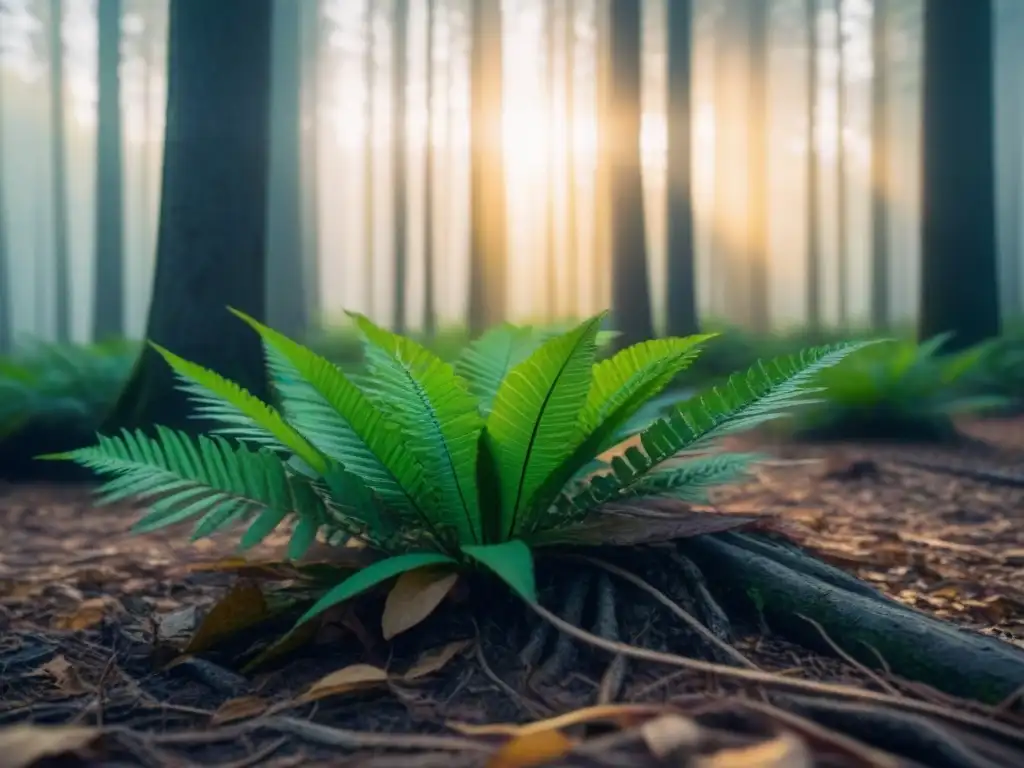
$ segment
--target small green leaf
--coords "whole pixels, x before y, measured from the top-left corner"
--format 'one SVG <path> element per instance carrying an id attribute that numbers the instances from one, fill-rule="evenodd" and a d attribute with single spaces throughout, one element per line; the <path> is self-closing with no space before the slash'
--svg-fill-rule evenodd
<path id="1" fill-rule="evenodd" d="M 521 597 L 532 604 L 538 602 L 533 559 L 531 549 L 522 541 L 517 539 L 493 545 L 471 545 L 462 547 L 463 552 L 492 571 Z"/>
<path id="2" fill-rule="evenodd" d="M 294 530 L 288 546 L 288 556 L 290 560 L 297 561 L 303 557 L 315 540 L 317 532 L 320 526 L 318 521 L 310 517 L 301 517 Z"/>
<path id="3" fill-rule="evenodd" d="M 368 590 L 389 579 L 409 571 L 425 566 L 446 563 L 456 563 L 455 559 L 440 553 L 410 553 L 389 558 L 370 565 L 354 574 L 330 590 L 298 620 L 296 626 L 303 624 L 333 606 L 348 600 Z"/>

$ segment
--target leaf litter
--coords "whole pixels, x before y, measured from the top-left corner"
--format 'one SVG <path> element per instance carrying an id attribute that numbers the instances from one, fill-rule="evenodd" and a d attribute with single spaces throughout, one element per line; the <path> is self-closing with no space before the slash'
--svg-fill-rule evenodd
<path id="1" fill-rule="evenodd" d="M 290 532 L 281 531 L 241 560 L 229 542 L 218 539 L 190 544 L 185 530 L 132 537 L 130 508 L 93 509 L 79 488 L 7 488 L 0 505 L 5 544 L 0 553 L 0 653 L 0 750 L 20 768 L 57 754 L 88 761 L 100 754 L 161 764 L 193 759 L 218 764 L 292 765 L 329 759 L 340 748 L 386 765 L 379 734 L 387 734 L 388 750 L 411 751 L 422 765 L 652 764 L 801 768 L 806 765 L 897 765 L 892 756 L 831 728 L 843 709 L 825 697 L 815 700 L 831 716 L 813 720 L 761 703 L 754 689 L 726 680 L 635 665 L 619 702 L 593 707 L 601 665 L 581 660 L 554 688 L 533 683 L 518 667 L 509 638 L 523 629 L 508 609 L 517 605 L 485 586 L 447 583 L 448 573 L 414 571 L 393 586 L 328 616 L 305 637 L 281 642 L 304 589 L 365 562 L 369 552 L 318 548 L 297 565 L 278 559 Z M 978 631 L 1024 645 L 1024 535 L 1017 510 L 1024 508 L 1023 490 L 911 467 L 898 460 L 913 450 L 934 460 L 937 449 L 900 449 L 855 445 L 771 445 L 775 459 L 760 466 L 751 482 L 716 493 L 710 507 L 694 509 L 697 531 L 706 524 L 780 529 L 827 560 L 867 580 L 896 599 Z M 737 640 L 736 648 L 766 671 L 878 690 L 876 681 L 852 664 L 756 634 Z M 1024 429 L 1019 423 L 978 425 L 976 432 L 997 447 L 979 457 L 973 449 L 949 449 L 938 458 L 1011 467 L 1024 465 Z M 905 692 L 967 712 L 983 709 L 916 686 L 897 685 Z M 180 673 L 187 663 L 167 664 L 187 652 L 207 676 Z M 239 676 L 239 661 L 263 653 L 266 665 Z M 1024 722 L 1007 710 L 987 716 L 1021 729 Z M 210 682 L 220 671 L 245 688 L 222 689 Z M 554 721 L 536 721 L 535 706 L 556 713 Z M 638 510 L 658 525 L 658 510 Z M 1004 754 L 1020 757 L 1021 743 Z"/>

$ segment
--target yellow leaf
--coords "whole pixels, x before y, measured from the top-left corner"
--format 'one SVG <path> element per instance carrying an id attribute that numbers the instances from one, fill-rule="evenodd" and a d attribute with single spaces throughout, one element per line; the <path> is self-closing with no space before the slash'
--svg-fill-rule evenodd
<path id="1" fill-rule="evenodd" d="M 268 701 L 258 696 L 243 696 L 226 701 L 213 713 L 210 724 L 217 725 L 258 716 L 267 710 L 269 705 Z"/>
<path id="2" fill-rule="evenodd" d="M 699 744 L 701 737 L 701 727 L 691 719 L 676 714 L 665 714 L 648 721 L 641 726 L 640 733 L 651 753 L 659 760 L 663 761 L 680 751 L 687 748 L 692 749 Z"/>
<path id="3" fill-rule="evenodd" d="M 487 768 L 528 768 L 545 764 L 563 757 L 569 753 L 575 745 L 574 741 L 556 729 L 541 731 L 537 731 L 514 737 L 503 745 L 488 761 Z"/>
<path id="4" fill-rule="evenodd" d="M 385 684 L 389 678 L 387 672 L 381 668 L 365 664 L 354 664 L 331 673 L 317 681 L 299 697 L 298 702 L 306 703 L 328 697 L 364 690 Z"/>
<path id="5" fill-rule="evenodd" d="M 387 597 L 382 619 L 383 639 L 388 640 L 420 623 L 432 613 L 451 590 L 457 579 L 457 574 L 444 567 L 425 567 L 406 572 L 399 577 Z"/>
<path id="6" fill-rule="evenodd" d="M 544 720 L 525 725 L 507 724 L 489 724 L 477 725 L 462 723 L 448 723 L 449 727 L 465 735 L 497 735 L 522 736 L 554 729 L 561 729 L 574 725 L 599 721 L 610 721 L 621 726 L 628 726 L 640 720 L 664 714 L 668 708 L 664 705 L 634 704 L 612 704 L 587 707 Z"/>
<path id="7" fill-rule="evenodd" d="M 203 620 L 183 652 L 187 654 L 208 650 L 227 638 L 264 621 L 272 615 L 260 588 L 252 583 L 242 582 L 231 589 L 210 611 Z"/>
<path id="8" fill-rule="evenodd" d="M 774 739 L 744 748 L 722 750 L 710 756 L 698 758 L 694 768 L 811 768 L 814 764 L 810 753 L 803 741 L 791 733 L 783 733 Z"/>
<path id="9" fill-rule="evenodd" d="M 32 768 L 48 758 L 54 758 L 73 755 L 81 757 L 89 757 L 101 731 L 91 727 L 19 725 L 0 729 L 0 752 L 3 756 L 3 764 L 9 768 Z"/>
<path id="10" fill-rule="evenodd" d="M 426 652 L 403 674 L 402 679 L 406 681 L 412 681 L 434 673 L 440 670 L 472 644 L 472 640 L 463 640 L 453 642 Z"/>
<path id="11" fill-rule="evenodd" d="M 100 623 L 109 610 L 119 607 L 112 598 L 100 597 L 86 600 L 79 604 L 72 614 L 57 616 L 54 620 L 53 625 L 55 629 L 76 631 L 86 629 Z"/>

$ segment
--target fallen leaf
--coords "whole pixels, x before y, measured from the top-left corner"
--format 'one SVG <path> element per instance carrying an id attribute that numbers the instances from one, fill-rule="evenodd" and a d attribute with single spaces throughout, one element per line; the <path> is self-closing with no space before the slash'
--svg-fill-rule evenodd
<path id="1" fill-rule="evenodd" d="M 199 614 L 196 606 L 191 605 L 169 613 L 162 614 L 157 617 L 157 628 L 156 632 L 158 641 L 163 643 L 187 645 L 199 623 Z"/>
<path id="2" fill-rule="evenodd" d="M 211 718 L 211 725 L 218 725 L 258 716 L 267 710 L 270 702 L 258 696 L 243 696 L 225 701 L 213 714 Z"/>
<path id="3" fill-rule="evenodd" d="M 676 714 L 666 714 L 647 721 L 640 728 L 640 733 L 652 755 L 659 760 L 664 760 L 684 749 L 694 749 L 701 741 L 701 727 L 691 719 Z"/>
<path id="4" fill-rule="evenodd" d="M 66 726 L 19 725 L 0 729 L 0 750 L 7 768 L 32 768 L 48 758 L 77 756 L 82 759 L 90 757 L 101 732 L 97 729 L 88 727 Z"/>
<path id="5" fill-rule="evenodd" d="M 116 601 L 108 597 L 101 597 L 88 599 L 80 603 L 73 613 L 55 617 L 53 624 L 54 629 L 76 631 L 86 629 L 100 623 L 108 612 L 114 610 Z"/>
<path id="6" fill-rule="evenodd" d="M 712 755 L 698 758 L 695 763 L 695 768 L 812 768 L 813 762 L 811 755 L 804 742 L 793 734 L 786 732 L 773 739 L 749 747 L 733 749 L 724 749 Z"/>
<path id="7" fill-rule="evenodd" d="M 34 674 L 41 674 L 51 677 L 62 692 L 73 695 L 83 693 L 86 689 L 73 665 L 62 655 L 58 655 L 35 670 Z"/>
<path id="8" fill-rule="evenodd" d="M 272 616 L 261 589 L 257 585 L 247 582 L 241 582 L 232 588 L 210 611 L 203 620 L 183 652 L 188 654 L 210 649 L 229 637 L 254 626 Z"/>
<path id="9" fill-rule="evenodd" d="M 402 676 L 402 680 L 412 681 L 432 674 L 440 670 L 472 644 L 473 640 L 459 640 L 428 651 L 421 656 Z"/>
<path id="10" fill-rule="evenodd" d="M 487 762 L 487 768 L 528 768 L 545 764 L 563 757 L 569 753 L 575 745 L 574 741 L 557 729 L 536 731 L 514 737 L 504 744 Z"/>
<path id="11" fill-rule="evenodd" d="M 610 721 L 620 726 L 630 726 L 641 720 L 665 714 L 667 706 L 650 704 L 611 704 L 586 707 L 551 718 L 523 725 L 511 724 L 474 724 L 450 722 L 447 726 L 465 735 L 496 735 L 519 736 L 564 728 L 574 725 L 599 721 Z"/>
<path id="12" fill-rule="evenodd" d="M 355 664 L 330 673 L 313 684 L 297 699 L 301 703 L 306 703 L 328 697 L 361 691 L 382 685 L 388 681 L 389 677 L 386 671 L 378 667 L 366 664 Z"/>
<path id="13" fill-rule="evenodd" d="M 384 639 L 389 640 L 425 620 L 437 607 L 451 590 L 457 581 L 457 574 L 446 568 L 427 567 L 405 572 L 399 577 L 387 597 L 382 618 L 382 630 Z"/>
<path id="14" fill-rule="evenodd" d="M 249 673 L 271 661 L 300 648 L 312 641 L 319 629 L 317 622 L 311 621 L 298 626 L 269 645 L 242 668 L 242 672 Z"/>

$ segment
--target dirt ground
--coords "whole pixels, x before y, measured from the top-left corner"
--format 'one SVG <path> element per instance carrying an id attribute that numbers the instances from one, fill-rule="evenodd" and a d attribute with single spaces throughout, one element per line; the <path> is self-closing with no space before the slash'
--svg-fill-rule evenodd
<path id="1" fill-rule="evenodd" d="M 391 645 L 380 640 L 379 606 L 372 601 L 347 614 L 334 635 L 274 666 L 244 676 L 228 650 L 175 659 L 203 616 L 235 584 L 233 575 L 196 568 L 235 555 L 231 537 L 189 543 L 187 529 L 130 537 L 133 511 L 123 507 L 95 508 L 85 488 L 0 486 L 0 752 L 0 764 L 193 766 L 406 765 L 698 765 L 706 767 L 836 765 L 1012 765 L 1022 753 L 989 748 L 965 757 L 940 745 L 941 760 L 908 761 L 848 734 L 842 716 L 867 718 L 870 703 L 822 697 L 828 716 L 769 685 L 745 683 L 712 673 L 631 661 L 619 697 L 596 708 L 610 657 L 586 649 L 556 681 L 538 681 L 516 656 L 531 631 L 524 611 L 491 595 L 467 595 Z M 865 579 L 898 601 L 1024 648 L 1024 419 L 964 425 L 976 442 L 955 448 L 840 445 L 763 445 L 772 455 L 749 482 L 717 494 L 715 508 L 734 514 L 780 516 L 788 534 L 822 558 Z M 855 663 L 813 653 L 752 630 L 734 646 L 759 669 L 784 677 L 850 686 L 918 701 L 945 730 L 989 725 L 1024 751 L 1024 716 L 954 700 L 932 690 L 867 670 Z M 252 560 L 280 558 L 280 537 L 250 554 Z M 562 716 L 567 729 L 512 726 Z M 63 726 L 43 735 L 29 725 Z M 389 670 L 383 679 L 358 664 Z M 48 749 L 59 762 L 42 761 Z"/>

